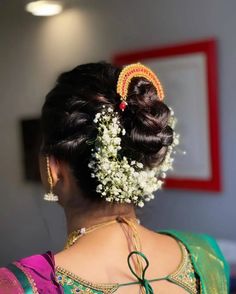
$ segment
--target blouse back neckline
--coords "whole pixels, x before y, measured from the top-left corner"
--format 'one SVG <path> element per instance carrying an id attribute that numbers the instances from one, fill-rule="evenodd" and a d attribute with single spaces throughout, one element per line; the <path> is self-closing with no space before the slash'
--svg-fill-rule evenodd
<path id="1" fill-rule="evenodd" d="M 160 278 L 148 279 L 148 280 L 143 277 L 143 279 L 137 277 L 137 281 L 132 282 L 120 283 L 95 283 L 87 280 L 75 274 L 60 266 L 56 266 L 56 277 L 58 282 L 62 287 L 66 286 L 70 286 L 75 289 L 81 290 L 81 286 L 82 287 L 86 288 L 86 291 L 91 291 L 90 293 L 98 293 L 107 294 L 114 293 L 118 288 L 128 286 L 135 285 L 139 284 L 152 289 L 151 283 L 161 281 L 168 281 L 181 287 L 191 294 L 197 294 L 197 280 L 193 265 L 188 251 L 184 244 L 178 240 L 176 241 L 180 247 L 181 251 L 181 262 L 177 267 L 175 271 L 168 275 Z M 146 258 L 144 254 L 140 252 L 135 252 L 142 255 Z M 100 292 L 91 292 L 93 290 Z M 150 291 L 146 293 L 151 293 Z"/>

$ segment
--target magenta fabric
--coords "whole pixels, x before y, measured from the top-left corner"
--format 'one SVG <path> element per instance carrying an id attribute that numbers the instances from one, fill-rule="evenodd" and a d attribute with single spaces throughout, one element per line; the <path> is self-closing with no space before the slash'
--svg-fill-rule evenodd
<path id="1" fill-rule="evenodd" d="M 62 287 L 58 284 L 56 280 L 55 269 L 55 263 L 53 254 L 50 252 L 40 255 L 35 255 L 24 258 L 13 263 L 20 269 L 22 270 L 29 280 L 33 281 L 36 286 L 37 290 L 39 294 L 63 294 L 64 292 Z M 23 294 L 25 293 L 20 283 L 15 275 L 11 271 L 6 268 L 0 268 L 0 294 Z"/>
<path id="2" fill-rule="evenodd" d="M 35 255 L 28 257 L 22 259 L 18 261 L 30 275 L 33 279 L 34 280 L 39 293 L 58 294 L 64 293 L 63 288 L 57 283 L 55 273 L 55 263 L 53 254 L 51 252 L 47 252 L 47 253 L 40 255 Z"/>

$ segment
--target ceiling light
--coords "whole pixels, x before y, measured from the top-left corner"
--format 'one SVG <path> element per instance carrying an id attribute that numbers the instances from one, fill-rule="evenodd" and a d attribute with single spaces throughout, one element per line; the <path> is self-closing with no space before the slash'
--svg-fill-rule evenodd
<path id="1" fill-rule="evenodd" d="M 63 8 L 61 3 L 59 1 L 49 0 L 38 0 L 40 1 L 36 1 L 28 3 L 25 8 L 26 10 L 27 11 L 34 15 L 39 16 L 50 16 L 58 14 L 62 11 Z"/>

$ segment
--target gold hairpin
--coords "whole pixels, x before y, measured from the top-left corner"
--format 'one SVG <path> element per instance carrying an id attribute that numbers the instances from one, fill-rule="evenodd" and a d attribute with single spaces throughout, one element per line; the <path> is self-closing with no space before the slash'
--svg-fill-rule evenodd
<path id="1" fill-rule="evenodd" d="M 153 85 L 156 89 L 159 100 L 163 100 L 164 98 L 164 91 L 160 81 L 159 80 L 154 72 L 147 67 L 143 65 L 140 63 L 136 63 L 124 67 L 119 76 L 117 84 L 117 93 L 121 96 L 121 100 L 122 100 L 119 106 L 119 107 L 123 112 L 127 105 L 126 101 L 128 92 L 129 85 L 132 79 L 136 77 L 141 77 L 145 78 L 153 84 Z"/>

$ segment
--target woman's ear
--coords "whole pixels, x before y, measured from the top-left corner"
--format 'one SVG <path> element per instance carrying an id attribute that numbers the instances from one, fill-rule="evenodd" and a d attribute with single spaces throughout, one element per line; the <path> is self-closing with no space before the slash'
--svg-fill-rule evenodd
<path id="1" fill-rule="evenodd" d="M 55 186 L 57 184 L 61 177 L 61 165 L 60 161 L 55 158 L 54 156 L 50 155 L 49 158 L 49 164 L 52 180 L 53 186 Z"/>
<path id="2" fill-rule="evenodd" d="M 57 159 L 53 156 L 49 156 L 49 162 L 50 168 L 53 187 L 53 191 L 59 198 L 59 202 L 62 206 L 66 205 L 66 204 L 71 197 L 78 194 L 76 181 L 75 181 L 69 166 L 65 161 L 59 160 Z"/>

